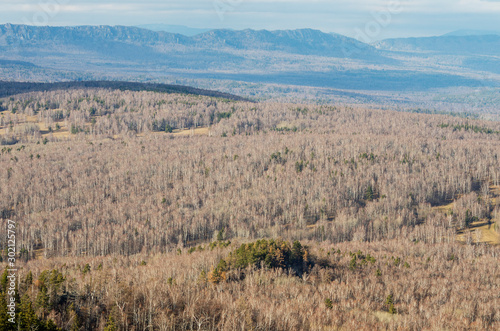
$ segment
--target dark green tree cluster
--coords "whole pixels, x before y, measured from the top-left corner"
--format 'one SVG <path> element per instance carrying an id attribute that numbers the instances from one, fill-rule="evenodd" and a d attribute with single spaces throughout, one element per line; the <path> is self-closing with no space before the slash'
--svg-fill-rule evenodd
<path id="1" fill-rule="evenodd" d="M 227 119 L 231 117 L 232 113 L 233 112 L 218 112 L 217 114 L 216 112 L 217 120 L 220 121 L 222 119 Z"/>
<path id="2" fill-rule="evenodd" d="M 174 127 L 170 125 L 166 119 L 161 119 L 163 120 L 154 120 L 152 124 L 152 131 L 156 131 L 170 133 L 175 129 Z"/>
<path id="3" fill-rule="evenodd" d="M 291 128 L 285 126 L 283 127 L 274 127 L 270 129 L 273 131 L 279 132 L 283 133 L 292 132 L 297 132 L 299 130 L 297 126 L 294 126 Z"/>
<path id="4" fill-rule="evenodd" d="M 474 125 L 467 123 L 463 124 L 451 125 L 448 123 L 443 123 L 437 126 L 443 128 L 445 128 L 452 127 L 454 132 L 457 131 L 471 131 L 475 133 L 494 134 L 500 134 L 500 131 L 493 130 L 493 129 L 482 126 Z"/>
<path id="5" fill-rule="evenodd" d="M 364 195 L 365 200 L 370 201 L 371 201 L 375 200 L 379 198 L 379 194 L 375 188 L 371 185 L 369 185 L 366 190 L 365 193 L 365 197 Z"/>
<path id="6" fill-rule="evenodd" d="M 370 254 L 366 254 L 366 255 L 361 251 L 354 252 L 356 253 L 348 252 L 351 257 L 350 263 L 349 264 L 349 268 L 353 270 L 360 266 L 366 265 L 369 261 L 373 265 L 376 261 L 376 259 L 372 256 Z"/>
<path id="7" fill-rule="evenodd" d="M 54 269 L 52 270 L 46 270 L 41 273 L 38 279 L 37 284 L 39 289 L 38 294 L 36 298 L 36 305 L 44 316 L 46 312 L 56 308 L 59 303 L 64 295 L 64 290 L 62 285 L 65 280 L 64 276 L 58 270 Z"/>
<path id="8" fill-rule="evenodd" d="M 472 216 L 472 212 L 468 209 L 466 212 L 465 221 L 465 227 L 468 228 L 475 222 L 478 222 L 479 220 L 479 218 L 475 216 Z"/>
<path id="9" fill-rule="evenodd" d="M 311 263 L 308 259 L 307 247 L 302 246 L 300 242 L 296 241 L 292 243 L 281 240 L 268 240 L 262 239 L 253 243 L 243 244 L 234 251 L 230 253 L 228 257 L 220 262 L 216 269 L 218 271 L 227 271 L 231 269 L 244 269 L 250 266 L 270 268 L 281 268 L 287 270 L 291 270 L 297 275 L 301 275 L 309 267 Z"/>
<path id="10" fill-rule="evenodd" d="M 16 311 L 14 322 L 10 321 L 11 317 L 8 313 L 7 308 L 7 301 L 11 297 L 7 295 L 8 283 L 8 272 L 6 269 L 0 277 L 0 330 L 5 331 L 25 330 L 54 331 L 60 330 L 52 320 L 36 314 L 33 304 L 28 294 L 28 289 L 32 286 L 33 277 L 31 272 L 29 272 L 24 281 L 20 282 L 18 287 L 16 283 L 15 295 Z M 44 311 L 41 315 L 46 315 Z"/>
<path id="11" fill-rule="evenodd" d="M 393 295 L 391 294 L 386 298 L 385 305 L 386 307 L 388 312 L 391 314 L 396 314 L 397 312 L 397 311 L 394 305 Z"/>
<path id="12" fill-rule="evenodd" d="M 231 243 L 231 241 L 213 241 L 215 242 L 211 242 L 208 246 L 209 249 L 212 250 L 216 248 L 224 248 L 228 247 Z"/>

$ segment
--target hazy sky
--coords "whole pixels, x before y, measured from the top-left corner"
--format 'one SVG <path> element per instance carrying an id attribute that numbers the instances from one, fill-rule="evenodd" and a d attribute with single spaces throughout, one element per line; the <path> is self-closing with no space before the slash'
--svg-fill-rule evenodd
<path id="1" fill-rule="evenodd" d="M 396 0 L 390 1 L 372 0 L 189 0 L 23 0 L 0 0 L 0 23 L 9 23 L 45 25 L 135 25 L 155 23 L 182 25 L 201 28 L 266 29 L 282 29 L 313 28 L 328 32 L 335 32 L 369 41 L 392 37 L 437 35 L 460 29 L 491 30 L 500 30 L 500 0 Z"/>

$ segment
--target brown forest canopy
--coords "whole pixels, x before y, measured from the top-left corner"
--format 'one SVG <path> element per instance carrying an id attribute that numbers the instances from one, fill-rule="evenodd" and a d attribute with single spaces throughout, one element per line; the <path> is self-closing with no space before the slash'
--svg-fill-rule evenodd
<path id="1" fill-rule="evenodd" d="M 215 232 L 225 229 L 228 237 L 253 238 L 276 236 L 293 239 L 307 238 L 335 242 L 350 240 L 356 235 L 368 240 L 394 237 L 400 231 L 429 220 L 455 227 L 463 226 L 465 212 L 456 212 L 451 223 L 445 215 L 432 213 L 430 207 L 486 187 L 499 182 L 500 124 L 493 122 L 471 121 L 439 115 L 412 114 L 339 106 L 320 106 L 237 102 L 206 97 L 144 92 L 93 90 L 72 90 L 29 94 L 3 100 L 2 125 L 13 134 L 25 114 L 37 118 L 42 124 L 54 127 L 59 123 L 73 130 L 71 138 L 61 140 L 49 133 L 34 132 L 15 138 L 27 143 L 21 148 L 4 148 L 0 161 L 2 167 L 0 197 L 2 214 L 21 222 L 24 232 L 18 241 L 30 254 L 37 248 L 43 248 L 47 255 L 104 255 L 113 253 L 132 254 L 143 251 L 161 252 L 177 246 L 211 238 Z M 210 126 L 209 136 L 180 137 L 158 129 L 160 125 L 173 128 Z M 495 206 L 488 206 L 489 198 L 462 205 L 479 217 L 489 217 Z"/>
<path id="2" fill-rule="evenodd" d="M 340 105 L 312 105 L 246 102 L 208 96 L 94 88 L 33 92 L 0 99 L 0 218 L 16 221 L 20 274 L 18 303 L 25 329 L 63 330 L 194 330 L 314 330 L 332 327 L 342 329 L 496 329 L 500 322 L 497 307 L 499 247 L 457 244 L 457 232 L 465 234 L 467 243 L 485 241 L 470 226 L 481 221 L 498 230 L 500 166 L 500 123 L 437 115 L 415 114 Z M 0 273 L 0 301 L 5 298 L 6 273 Z M 2 250 L 0 265 L 3 271 L 6 255 Z M 0 247 L 6 247 L 6 236 L 0 236 Z M 0 329 L 6 315 L 0 308 Z"/>

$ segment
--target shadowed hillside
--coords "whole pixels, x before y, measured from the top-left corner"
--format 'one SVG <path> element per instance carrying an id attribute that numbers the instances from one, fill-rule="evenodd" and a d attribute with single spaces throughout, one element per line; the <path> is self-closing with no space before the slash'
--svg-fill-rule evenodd
<path id="1" fill-rule="evenodd" d="M 249 101 L 249 100 L 235 95 L 214 91 L 199 89 L 187 86 L 161 84 L 129 82 L 109 81 L 85 81 L 69 82 L 47 83 L 4 82 L 0 81 L 0 98 L 23 93 L 62 90 L 89 88 L 95 88 L 128 91 L 145 91 L 165 93 L 176 93 L 196 95 L 215 97 L 238 101 Z"/>

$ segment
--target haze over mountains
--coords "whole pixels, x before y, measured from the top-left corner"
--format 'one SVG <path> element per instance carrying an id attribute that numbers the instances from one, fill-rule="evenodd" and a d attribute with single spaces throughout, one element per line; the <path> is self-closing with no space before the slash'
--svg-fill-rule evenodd
<path id="1" fill-rule="evenodd" d="M 465 35 L 461 36 L 455 35 L 447 35 L 436 37 L 407 38 L 387 39 L 376 43 L 375 46 L 380 49 L 392 51 L 423 52 L 432 52 L 453 55 L 481 55 L 500 56 L 500 35 L 495 35 Z"/>
<path id="2" fill-rule="evenodd" d="M 500 81 L 500 35 L 470 36 L 446 36 L 426 38 L 389 39 L 370 45 L 341 35 L 309 29 L 275 31 L 235 30 L 214 30 L 190 36 L 135 27 L 113 26 L 41 27 L 5 24 L 0 26 L 0 68 L 5 77 L 15 79 L 11 73 L 15 71 L 18 77 L 23 80 L 22 68 L 34 75 L 34 66 L 43 74 L 41 80 L 66 80 L 69 74 L 72 78 L 100 77 L 104 75 L 152 78 L 157 79 L 167 75 L 190 78 L 203 78 L 325 87 L 358 90 L 410 90 L 415 91 L 458 86 L 498 86 Z"/>
<path id="3" fill-rule="evenodd" d="M 500 35 L 500 31 L 488 30 L 474 30 L 462 29 L 464 30 L 459 30 L 453 31 L 443 35 L 444 36 L 472 36 L 477 35 L 475 36 L 488 35 Z"/>
<path id="4" fill-rule="evenodd" d="M 137 27 L 154 31 L 160 31 L 172 33 L 181 34 L 187 36 L 192 36 L 213 30 L 213 29 L 194 28 L 181 25 L 158 24 L 145 24 L 141 25 L 137 25 Z"/>

